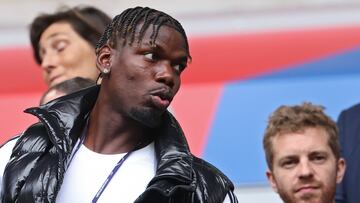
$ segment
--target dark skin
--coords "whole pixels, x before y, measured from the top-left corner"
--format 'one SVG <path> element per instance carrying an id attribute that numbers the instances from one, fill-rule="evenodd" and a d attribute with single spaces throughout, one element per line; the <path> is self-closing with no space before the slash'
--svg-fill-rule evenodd
<path id="1" fill-rule="evenodd" d="M 131 45 L 123 45 L 119 42 L 115 49 L 108 45 L 106 45 L 101 48 L 97 56 L 97 65 L 101 71 L 105 68 L 110 69 L 110 73 L 103 78 L 102 84 L 98 98 L 90 116 L 88 131 L 84 143 L 86 147 L 96 152 L 104 154 L 114 154 L 127 152 L 135 148 L 140 142 L 142 146 L 147 144 L 146 140 L 149 136 L 149 129 L 158 126 L 161 122 L 162 116 L 180 87 L 180 77 L 181 73 L 187 64 L 188 56 L 185 46 L 185 41 L 181 34 L 174 29 L 167 26 L 161 26 L 154 46 L 150 45 L 150 37 L 152 33 L 152 25 L 146 32 L 142 41 L 140 44 L 134 43 Z M 141 24 L 137 27 L 140 28 Z"/>

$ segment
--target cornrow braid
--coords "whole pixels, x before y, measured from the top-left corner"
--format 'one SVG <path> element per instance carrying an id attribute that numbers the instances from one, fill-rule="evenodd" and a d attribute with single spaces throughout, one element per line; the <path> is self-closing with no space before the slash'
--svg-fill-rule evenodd
<path id="1" fill-rule="evenodd" d="M 182 35 L 185 40 L 185 46 L 189 58 L 191 58 L 189 49 L 188 40 L 184 30 L 182 26 L 178 21 L 167 14 L 163 12 L 153 9 L 146 7 L 137 7 L 133 8 L 130 8 L 124 11 L 120 14 L 114 17 L 112 21 L 108 26 L 96 46 L 97 51 L 108 42 L 110 46 L 116 45 L 117 40 L 121 38 L 123 46 L 127 43 L 130 45 L 135 41 L 136 34 L 136 28 L 139 24 L 143 23 L 137 36 L 137 43 L 139 44 L 143 39 L 145 33 L 148 28 L 152 25 L 152 33 L 150 37 L 150 44 L 154 45 L 158 35 L 160 28 L 164 25 L 168 26 L 178 31 Z"/>

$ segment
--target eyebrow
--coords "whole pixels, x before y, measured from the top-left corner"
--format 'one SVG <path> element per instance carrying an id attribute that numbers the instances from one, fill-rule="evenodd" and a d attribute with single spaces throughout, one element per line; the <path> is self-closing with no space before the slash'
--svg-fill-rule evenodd
<path id="1" fill-rule="evenodd" d="M 296 155 L 290 155 L 283 157 L 278 160 L 280 162 L 281 162 L 285 160 L 292 159 L 296 159 L 300 156 Z"/>
<path id="2" fill-rule="evenodd" d="M 150 47 L 152 49 L 157 50 L 164 51 L 164 48 L 155 41 L 154 45 L 150 44 L 150 41 L 146 41 L 142 40 L 139 44 L 141 48 L 142 46 L 146 47 Z"/>
<path id="3" fill-rule="evenodd" d="M 68 34 L 64 32 L 57 32 L 55 33 L 54 33 L 47 37 L 46 39 L 50 39 L 54 38 L 58 36 L 64 35 L 68 36 Z"/>
<path id="4" fill-rule="evenodd" d="M 328 155 L 330 154 L 326 151 L 321 151 L 323 150 L 319 151 L 314 151 L 309 154 L 309 156 L 320 155 Z"/>
<path id="5" fill-rule="evenodd" d="M 142 43 L 142 45 L 150 47 L 152 50 L 159 51 L 163 53 L 165 52 L 163 47 L 160 44 L 156 43 L 156 40 L 154 44 L 156 46 L 151 45 L 150 43 L 146 41 L 147 42 L 143 42 L 139 44 L 141 45 Z M 187 64 L 189 57 L 190 56 L 186 53 L 186 50 L 185 52 L 186 54 L 183 56 L 179 56 L 178 59 L 179 57 L 179 61 L 186 62 Z"/>
<path id="6" fill-rule="evenodd" d="M 62 32 L 57 32 L 55 33 L 54 33 L 47 37 L 46 40 L 54 38 L 61 35 L 66 35 L 66 33 Z M 40 49 L 42 47 L 40 42 L 39 45 Z"/>
<path id="7" fill-rule="evenodd" d="M 316 150 L 318 151 L 313 151 L 308 154 L 307 156 L 325 155 L 327 156 L 330 154 L 326 151 L 322 150 Z M 298 155 L 287 155 L 285 156 L 280 158 L 278 161 L 281 162 L 288 159 L 295 159 L 299 157 Z"/>

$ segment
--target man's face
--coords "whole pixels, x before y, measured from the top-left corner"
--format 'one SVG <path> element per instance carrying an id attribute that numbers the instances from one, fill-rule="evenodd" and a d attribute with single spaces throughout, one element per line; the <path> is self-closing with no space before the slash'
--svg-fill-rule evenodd
<path id="1" fill-rule="evenodd" d="M 334 199 L 335 188 L 337 183 L 341 182 L 345 167 L 345 163 L 342 158 L 337 161 L 328 143 L 328 137 L 325 130 L 321 128 L 306 128 L 303 132 L 293 133 L 285 133 L 280 135 L 276 135 L 272 140 L 272 147 L 274 151 L 273 164 L 273 171 L 267 171 L 268 179 L 274 190 L 278 193 L 285 203 L 332 203 Z"/>
<path id="2" fill-rule="evenodd" d="M 161 26 L 154 45 L 150 43 L 150 37 L 152 33 L 152 26 L 150 25 L 146 32 L 140 44 L 138 44 L 136 37 L 133 45 L 118 45 L 116 49 L 111 49 L 110 59 L 111 71 L 108 78 L 104 79 L 103 84 L 109 91 L 113 105 L 122 115 L 130 117 L 149 127 L 155 127 L 160 123 L 162 115 L 170 104 L 173 98 L 179 89 L 180 85 L 180 77 L 181 73 L 187 64 L 188 56 L 185 46 L 185 40 L 181 34 L 174 29 L 167 26 Z"/>

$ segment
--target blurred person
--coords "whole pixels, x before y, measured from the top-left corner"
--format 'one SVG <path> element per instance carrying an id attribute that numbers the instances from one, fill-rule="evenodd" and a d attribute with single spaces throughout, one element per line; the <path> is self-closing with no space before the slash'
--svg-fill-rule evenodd
<path id="1" fill-rule="evenodd" d="M 40 100 L 40 105 L 47 103 L 55 99 L 65 95 L 70 94 L 85 88 L 88 87 L 92 86 L 96 84 L 93 80 L 88 79 L 79 77 L 74 77 L 76 78 L 69 79 L 55 85 L 49 88 L 43 95 Z"/>
<path id="2" fill-rule="evenodd" d="M 339 116 L 337 123 L 339 130 L 339 136 L 341 148 L 341 155 L 345 158 L 347 165 L 347 169 L 345 173 L 344 180 L 338 185 L 336 193 L 336 203 L 360 203 L 360 176 L 358 175 L 360 170 L 360 108 L 360 104 L 355 105 L 342 111 Z"/>
<path id="3" fill-rule="evenodd" d="M 70 94 L 85 88 L 95 85 L 96 84 L 93 80 L 77 77 L 67 80 L 66 80 L 51 87 L 44 93 L 40 100 L 40 105 L 48 103 L 50 101 L 65 95 Z M 0 174 L 3 174 L 4 168 L 10 157 L 11 152 L 19 136 L 18 134 L 6 142 L 4 147 L 0 146 L 1 147 L 0 154 Z M 1 182 L 1 175 L 0 177 L 0 184 Z M 1 186 L 0 188 L 0 194 L 1 192 Z"/>
<path id="4" fill-rule="evenodd" d="M 34 19 L 30 26 L 30 40 L 32 45 L 34 57 L 36 61 L 42 68 L 44 82 L 50 87 L 63 81 L 77 76 L 94 80 L 97 78 L 100 73 L 96 67 L 96 58 L 94 50 L 96 45 L 107 25 L 111 22 L 111 18 L 106 14 L 97 8 L 89 6 L 79 6 L 72 8 L 64 8 L 54 13 L 48 14 L 42 14 Z"/>
<path id="5" fill-rule="evenodd" d="M 180 77 L 191 57 L 187 37 L 180 23 L 169 15 L 150 8 L 137 7 L 128 9 L 116 16 L 106 30 L 96 48 L 97 66 L 101 72 L 102 81 L 101 85 L 88 88 L 58 99 L 48 105 L 27 109 L 26 112 L 36 115 L 42 121 L 29 127 L 17 140 L 9 161 L 6 166 L 2 181 L 2 202 L 98 202 L 165 202 L 206 202 L 210 203 L 229 202 L 237 202 L 232 182 L 219 170 L 207 162 L 192 155 L 181 127 L 173 116 L 166 110 L 180 87 Z"/>
<path id="6" fill-rule="evenodd" d="M 263 144 L 265 152 L 267 164 L 269 169 L 266 174 L 271 185 L 275 192 L 277 192 L 285 203 L 333 203 L 334 201 L 336 184 L 341 182 L 345 169 L 345 163 L 344 159 L 340 157 L 340 149 L 338 139 L 338 132 L 335 122 L 323 112 L 323 107 L 307 103 L 301 105 L 289 106 L 281 106 L 270 116 L 263 140 Z"/>

